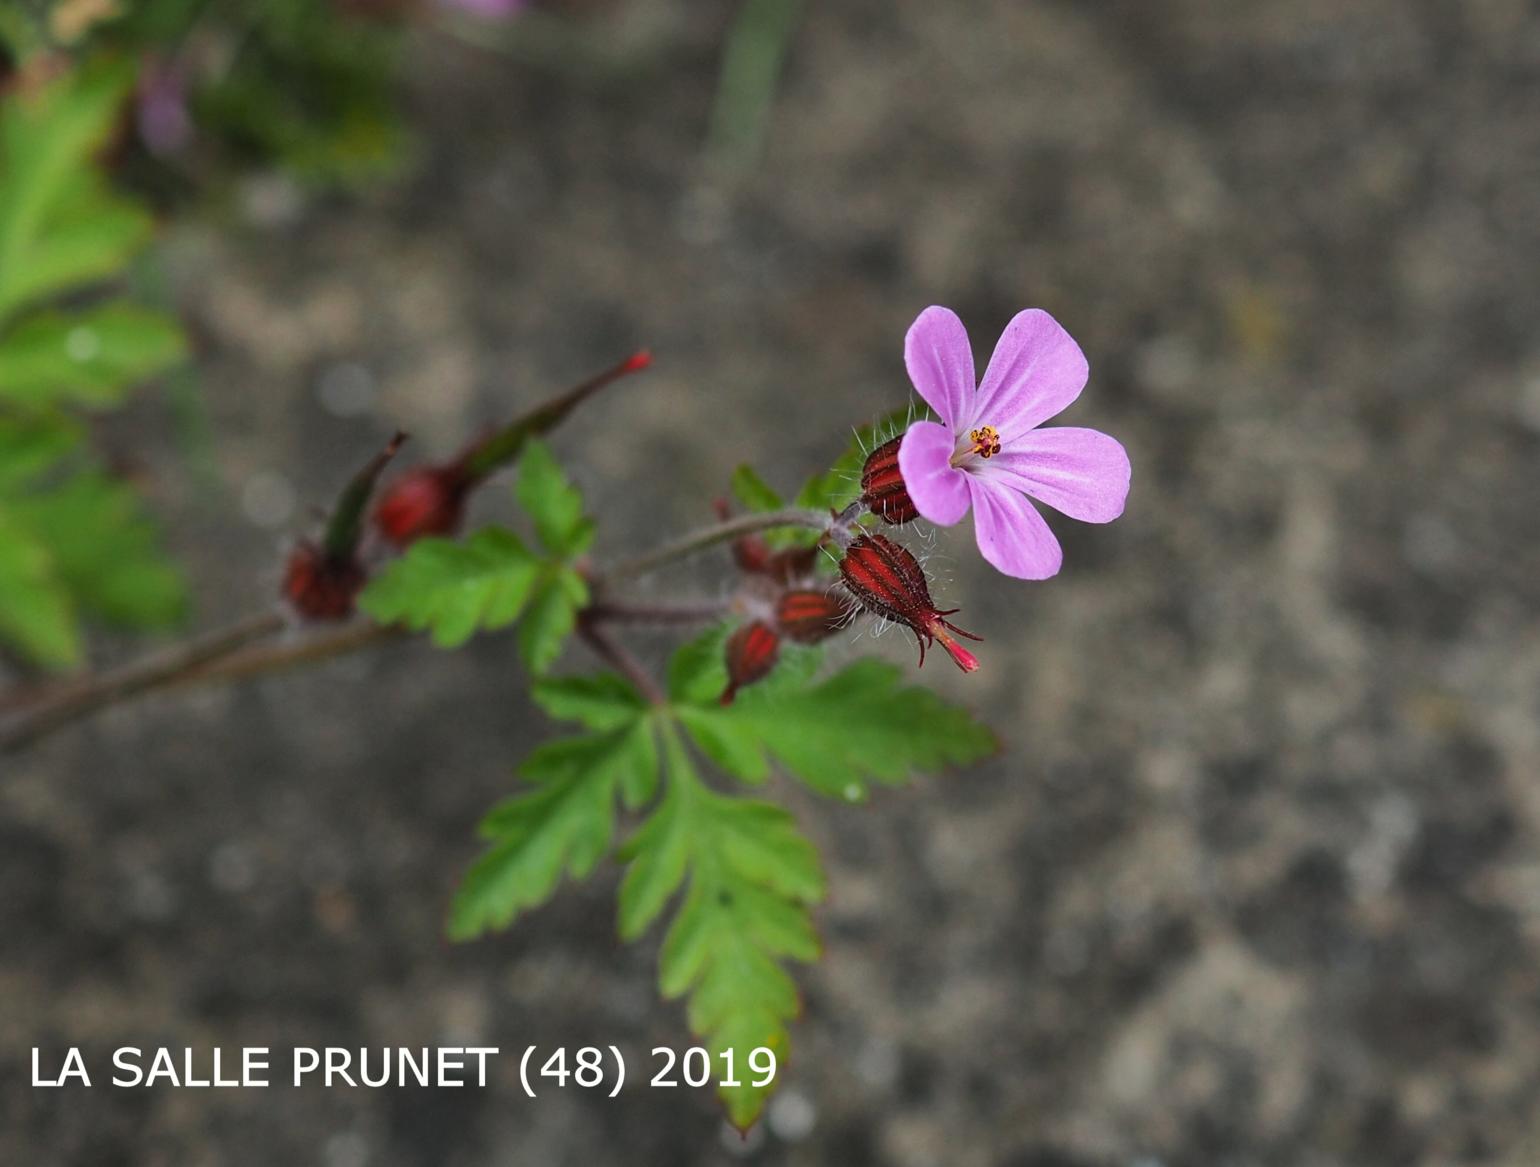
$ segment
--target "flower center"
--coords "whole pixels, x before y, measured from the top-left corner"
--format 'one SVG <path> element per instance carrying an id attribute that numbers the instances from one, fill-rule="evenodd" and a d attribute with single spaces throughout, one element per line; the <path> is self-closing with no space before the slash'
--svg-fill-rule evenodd
<path id="1" fill-rule="evenodd" d="M 1001 442 L 997 430 L 993 426 L 985 425 L 971 430 L 968 436 L 970 445 L 959 448 L 951 460 L 952 466 L 958 466 L 974 455 L 986 460 L 1001 452 Z"/>

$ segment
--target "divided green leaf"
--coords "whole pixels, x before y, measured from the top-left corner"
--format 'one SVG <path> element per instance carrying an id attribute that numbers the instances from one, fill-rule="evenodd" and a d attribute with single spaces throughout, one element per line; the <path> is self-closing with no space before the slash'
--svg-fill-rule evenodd
<path id="1" fill-rule="evenodd" d="M 514 623 L 524 611 L 541 571 L 541 563 L 515 534 L 492 526 L 463 541 L 429 537 L 415 542 L 403 557 L 392 563 L 371 582 L 358 599 L 360 608 L 381 623 L 400 623 L 415 631 L 430 630 L 434 644 L 444 648 L 458 647 L 479 631 L 500 629 Z"/>
<path id="2" fill-rule="evenodd" d="M 566 638 L 576 629 L 577 615 L 588 602 L 589 590 L 586 582 L 580 574 L 565 565 L 548 565 L 534 590 L 527 613 L 519 630 L 519 647 L 526 666 L 532 673 L 539 674 L 546 671 L 556 662 Z"/>
<path id="3" fill-rule="evenodd" d="M 620 850 L 629 864 L 620 894 L 620 930 L 627 939 L 640 935 L 688 880 L 688 890 L 665 936 L 660 958 L 659 988 L 668 997 L 687 995 L 690 1029 L 705 1040 L 715 1063 L 730 1049 L 734 1067 L 745 1068 L 754 1049 L 769 1048 L 782 1060 L 788 1047 L 787 1024 L 799 1010 L 798 992 L 782 960 L 814 961 L 820 949 L 808 909 L 825 895 L 824 878 L 815 851 L 785 810 L 770 804 L 717 795 L 701 783 L 676 732 L 664 734 L 669 790 L 659 807 Z M 745 1129 L 757 1119 L 775 1083 L 755 1086 L 753 1075 L 737 1074 L 733 1085 L 720 1086 L 718 1091 L 732 1123 Z"/>
<path id="4" fill-rule="evenodd" d="M 611 847 L 617 796 L 633 805 L 647 796 L 656 781 L 657 759 L 653 725 L 640 709 L 634 709 L 630 720 L 603 731 L 548 743 L 530 755 L 519 773 L 536 788 L 495 806 L 481 824 L 481 834 L 493 844 L 470 869 L 457 894 L 451 911 L 450 936 L 464 940 L 509 925 L 520 912 L 547 900 L 564 873 L 576 879 L 586 876 Z"/>
<path id="5" fill-rule="evenodd" d="M 679 708 L 679 717 L 700 748 L 727 771 L 748 782 L 764 781 L 772 758 L 817 792 L 854 801 L 864 797 L 870 782 L 895 784 L 911 775 L 978 760 L 998 750 L 996 736 L 965 710 L 948 704 L 928 689 L 902 684 L 903 671 L 887 663 L 861 659 L 815 685 L 776 685 L 772 679 L 744 689 L 732 705 L 694 704 Z"/>
<path id="6" fill-rule="evenodd" d="M 611 673 L 535 678 L 530 691 L 532 699 L 553 719 L 577 721 L 593 731 L 613 729 L 630 721 L 647 708 L 630 683 Z"/>
<path id="7" fill-rule="evenodd" d="M 516 493 L 517 499 L 533 521 L 541 544 L 553 555 L 568 558 L 581 554 L 591 545 L 594 533 L 594 523 L 584 515 L 583 496 L 564 474 L 547 445 L 538 439 L 531 438 L 526 444 L 521 457 Z"/>
<path id="8" fill-rule="evenodd" d="M 578 614 L 590 599 L 586 579 L 570 565 L 592 545 L 595 523 L 585 515 L 582 494 L 567 478 L 544 441 L 532 438 L 525 444 L 515 494 L 534 524 L 539 541 L 550 555 L 535 586 L 519 634 L 520 650 L 528 670 L 540 675 L 554 664 L 567 637 L 575 630 Z"/>

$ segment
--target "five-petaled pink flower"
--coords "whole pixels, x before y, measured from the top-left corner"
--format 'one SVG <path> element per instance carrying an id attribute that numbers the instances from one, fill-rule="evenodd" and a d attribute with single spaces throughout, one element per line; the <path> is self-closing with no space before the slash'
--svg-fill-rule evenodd
<path id="1" fill-rule="evenodd" d="M 954 525 L 973 507 L 976 542 L 985 559 L 1005 575 L 1038 581 L 1056 575 L 1062 563 L 1061 546 L 1027 495 L 1076 519 L 1103 524 L 1121 515 L 1130 483 L 1130 463 L 1122 444 L 1102 432 L 1078 427 L 1037 428 L 1076 400 L 1088 377 L 1088 364 L 1079 346 L 1047 312 L 1034 308 L 1015 315 L 1002 334 L 981 383 L 975 383 L 973 355 L 965 327 L 953 311 L 936 305 L 923 311 L 906 334 L 905 362 L 914 387 L 942 420 L 915 422 L 903 436 L 898 461 L 909 495 L 921 516 L 939 525 Z"/>

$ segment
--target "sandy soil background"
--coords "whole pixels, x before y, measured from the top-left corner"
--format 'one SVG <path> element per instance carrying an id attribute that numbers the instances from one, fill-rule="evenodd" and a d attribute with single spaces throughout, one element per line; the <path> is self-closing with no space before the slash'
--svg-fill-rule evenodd
<path id="1" fill-rule="evenodd" d="M 1046 585 L 1007 584 L 977 560 L 967 528 L 940 536 L 931 565 L 987 645 L 976 678 L 927 668 L 926 680 L 983 710 L 1010 743 L 1000 759 L 844 808 L 783 791 L 826 853 L 833 884 L 785 1086 L 762 1130 L 740 1144 L 703 1093 L 630 1090 L 613 1103 L 571 1092 L 528 1102 L 507 1079 L 487 1090 L 31 1091 L 29 1047 L 160 1045 L 685 1044 L 682 1012 L 653 994 L 655 941 L 625 948 L 613 939 L 613 869 L 489 942 L 453 947 L 439 939 L 447 896 L 475 848 L 472 826 L 548 726 L 526 706 L 507 637 L 453 655 L 405 644 L 292 677 L 145 701 L 4 762 L 0 813 L 0 1162 L 23 1164 L 581 1165 L 754 1163 L 977 1167 L 1540 1163 L 1540 338 L 1540 10 L 1523 0 L 840 1 L 810 6 L 792 48 L 762 164 L 733 192 L 707 185 L 698 163 L 728 9 L 704 0 L 636 0 L 639 66 L 616 77 L 559 76 L 428 37 L 415 47 L 411 107 L 424 155 L 410 180 L 359 199 L 311 199 L 264 178 L 168 241 L 169 271 L 199 340 L 213 464 L 201 477 L 155 406 L 109 436 L 144 468 L 213 625 L 269 601 L 279 545 L 396 423 L 428 453 L 643 344 L 659 361 L 558 439 L 604 520 L 601 550 L 613 555 L 699 521 L 743 457 L 787 487 L 828 462 L 855 425 L 901 399 L 903 330 L 932 301 L 957 308 L 983 354 L 1014 310 L 1048 306 L 1090 354 L 1092 384 L 1065 421 L 1110 430 L 1131 448 L 1136 477 L 1127 516 L 1104 529 L 1060 522 L 1068 566 Z"/>

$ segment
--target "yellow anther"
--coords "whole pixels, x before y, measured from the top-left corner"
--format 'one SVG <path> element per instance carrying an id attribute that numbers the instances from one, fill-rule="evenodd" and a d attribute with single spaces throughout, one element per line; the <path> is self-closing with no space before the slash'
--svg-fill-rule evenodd
<path id="1" fill-rule="evenodd" d="M 970 453 L 975 453 L 985 459 L 989 458 L 1000 452 L 1001 444 L 997 430 L 992 426 L 987 425 L 970 430 L 969 439 L 973 444 Z"/>

